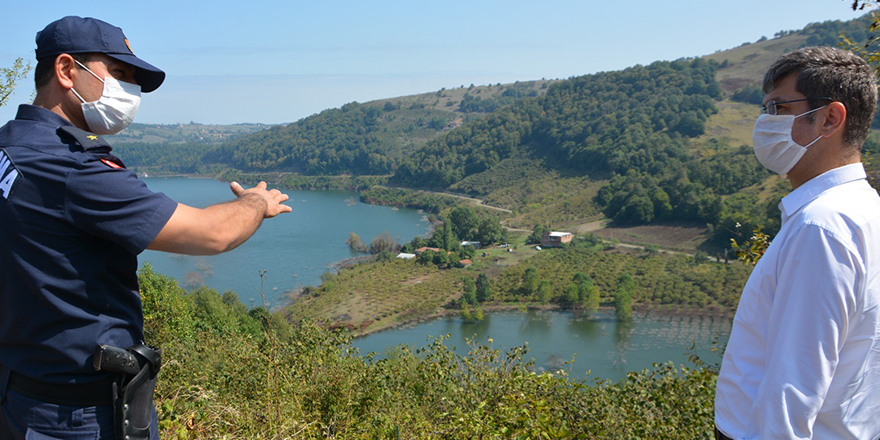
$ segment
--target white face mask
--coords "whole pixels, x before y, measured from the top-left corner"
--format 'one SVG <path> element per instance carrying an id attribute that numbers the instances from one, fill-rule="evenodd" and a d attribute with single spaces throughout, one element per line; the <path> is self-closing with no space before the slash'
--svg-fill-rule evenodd
<path id="1" fill-rule="evenodd" d="M 133 120 L 139 108 L 141 88 L 139 85 L 119 81 L 109 76 L 103 79 L 77 61 L 78 65 L 90 73 L 104 84 L 102 95 L 98 101 L 87 102 L 72 88 L 73 93 L 82 101 L 82 110 L 88 126 L 91 132 L 101 135 L 109 135 L 118 133 L 129 125 Z"/>
<path id="2" fill-rule="evenodd" d="M 781 175 L 789 172 L 803 156 L 809 147 L 820 139 L 821 135 L 805 146 L 801 146 L 794 141 L 791 136 L 793 125 L 796 118 L 800 117 L 819 110 L 826 106 L 823 106 L 798 115 L 777 115 L 763 114 L 757 119 L 753 132 L 753 142 L 755 155 L 761 164 L 766 168 Z"/>

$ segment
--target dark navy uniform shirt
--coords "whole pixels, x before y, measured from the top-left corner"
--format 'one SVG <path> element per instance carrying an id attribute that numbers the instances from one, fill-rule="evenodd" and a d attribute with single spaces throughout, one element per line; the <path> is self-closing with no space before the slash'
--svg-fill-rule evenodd
<path id="1" fill-rule="evenodd" d="M 106 344 L 127 348 L 143 340 L 143 318 L 137 278 L 137 257 L 153 240 L 173 214 L 178 204 L 163 194 L 152 192 L 112 155 L 110 146 L 100 137 L 78 129 L 61 116 L 40 107 L 22 104 L 15 119 L 0 128 L 0 364 L 20 374 L 55 383 L 87 383 L 104 378 L 91 366 L 96 345 Z"/>

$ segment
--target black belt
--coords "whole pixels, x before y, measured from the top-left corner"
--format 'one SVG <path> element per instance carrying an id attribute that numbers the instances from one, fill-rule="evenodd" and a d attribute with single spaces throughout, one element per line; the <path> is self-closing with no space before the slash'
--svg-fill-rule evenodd
<path id="1" fill-rule="evenodd" d="M 63 384 L 46 382 L 30 378 L 9 370 L 8 389 L 26 397 L 52 404 L 86 407 L 93 406 L 104 406 L 113 404 L 113 387 L 113 377 L 96 382 L 83 384 Z"/>

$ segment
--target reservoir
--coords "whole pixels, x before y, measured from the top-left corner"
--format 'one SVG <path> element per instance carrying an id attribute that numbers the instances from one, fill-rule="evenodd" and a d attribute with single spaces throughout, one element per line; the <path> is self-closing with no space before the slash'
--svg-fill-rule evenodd
<path id="1" fill-rule="evenodd" d="M 612 311 L 603 310 L 591 317 L 576 316 L 568 311 L 520 311 L 487 313 L 483 321 L 467 322 L 457 317 L 442 318 L 410 327 L 381 331 L 356 340 L 352 343 L 363 354 L 375 352 L 381 355 L 390 347 L 400 344 L 426 348 L 435 337 L 450 335 L 444 344 L 464 356 L 470 351 L 468 339 L 504 351 L 522 345 L 527 341 L 530 351 L 526 358 L 533 358 L 536 371 L 554 371 L 562 369 L 575 378 L 596 378 L 617 381 L 625 378 L 627 372 L 651 368 L 653 363 L 673 362 L 677 365 L 694 366 L 688 359 L 690 346 L 695 345 L 694 352 L 707 364 L 721 364 L 720 355 L 712 350 L 714 340 L 720 346 L 726 344 L 731 330 L 732 318 L 656 314 L 636 315 L 630 325 L 620 325 Z"/>
<path id="2" fill-rule="evenodd" d="M 202 284 L 216 289 L 221 293 L 230 290 L 235 291 L 243 303 L 251 307 L 261 306 L 263 292 L 270 307 L 284 305 L 287 293 L 303 286 L 320 284 L 320 275 L 332 269 L 333 263 L 362 255 L 351 251 L 346 243 L 351 232 L 358 234 L 365 243 L 386 230 L 401 243 L 409 242 L 413 237 L 429 232 L 429 225 L 425 215 L 418 210 L 369 205 L 359 202 L 357 193 L 344 191 L 299 191 L 283 190 L 291 198 L 287 203 L 294 211 L 264 221 L 260 228 L 252 238 L 233 251 L 215 256 L 185 256 L 147 250 L 139 256 L 139 264 L 150 263 L 159 274 L 175 277 L 181 286 L 191 288 Z M 209 179 L 183 178 L 142 178 L 151 190 L 164 193 L 176 201 L 199 208 L 234 199 L 227 183 Z M 265 271 L 265 278 L 261 289 L 260 271 Z"/>
<path id="3" fill-rule="evenodd" d="M 527 343 L 530 351 L 526 358 L 533 358 L 538 371 L 567 370 L 572 377 L 621 380 L 627 372 L 651 368 L 653 363 L 672 362 L 689 366 L 687 348 L 696 343 L 695 352 L 708 364 L 720 363 L 720 357 L 711 351 L 713 340 L 723 346 L 729 337 L 731 319 L 657 314 L 637 315 L 630 325 L 618 324 L 611 311 L 602 311 L 589 318 L 562 311 L 512 311 L 487 313 L 484 321 L 468 322 L 456 317 L 446 317 L 408 327 L 387 330 L 357 339 L 353 343 L 363 354 L 374 352 L 381 354 L 400 344 L 424 348 L 435 337 L 450 335 L 445 344 L 464 356 L 468 351 L 468 339 L 503 351 Z M 429 231 L 426 215 L 418 210 L 368 205 L 357 201 L 357 193 L 342 191 L 284 191 L 294 212 L 266 220 L 251 239 L 232 252 L 208 257 L 195 257 L 147 251 L 139 256 L 139 263 L 150 263 L 158 273 L 176 278 L 181 286 L 192 288 L 202 284 L 222 292 L 234 290 L 243 303 L 251 307 L 262 305 L 262 291 L 270 308 L 286 303 L 286 293 L 303 286 L 320 284 L 320 274 L 333 269 L 333 263 L 360 255 L 351 251 L 345 242 L 351 232 L 355 232 L 367 243 L 378 234 L 388 230 L 401 244 Z M 201 207 L 233 199 L 227 183 L 206 179 L 180 178 L 143 178 L 149 187 L 187 205 Z M 260 271 L 266 271 L 261 289 Z"/>

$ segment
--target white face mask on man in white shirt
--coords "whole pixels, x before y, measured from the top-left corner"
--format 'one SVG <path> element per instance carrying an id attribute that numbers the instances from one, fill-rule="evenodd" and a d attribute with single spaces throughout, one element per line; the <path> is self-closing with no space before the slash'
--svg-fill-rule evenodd
<path id="1" fill-rule="evenodd" d="M 796 115 L 779 115 L 763 114 L 757 119 L 753 132 L 753 142 L 755 155 L 761 164 L 766 168 L 781 175 L 789 172 L 805 153 L 809 147 L 820 139 L 821 135 L 805 146 L 798 145 L 792 138 L 792 129 L 796 118 L 815 112 L 825 107 L 824 106 Z"/>
<path id="2" fill-rule="evenodd" d="M 81 100 L 84 117 L 91 132 L 101 135 L 110 135 L 118 133 L 129 125 L 133 120 L 138 110 L 141 99 L 141 87 L 138 85 L 119 81 L 112 77 L 101 78 L 81 63 L 75 60 L 78 65 L 90 73 L 104 84 L 102 95 L 98 101 L 86 102 L 75 89 L 71 89 L 76 96 Z"/>

